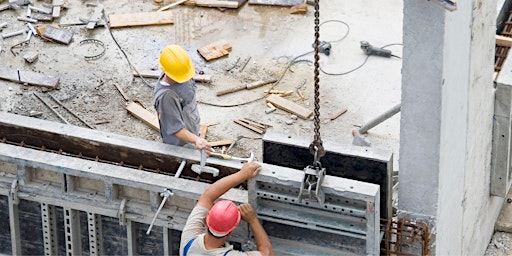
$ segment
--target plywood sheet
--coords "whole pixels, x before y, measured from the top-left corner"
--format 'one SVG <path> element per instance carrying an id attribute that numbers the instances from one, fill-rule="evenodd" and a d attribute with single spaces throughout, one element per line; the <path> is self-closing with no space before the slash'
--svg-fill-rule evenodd
<path id="1" fill-rule="evenodd" d="M 222 57 L 228 55 L 232 48 L 230 43 L 226 40 L 222 39 L 223 40 L 220 40 L 200 48 L 197 50 L 202 57 L 206 60 L 208 61 Z"/>
<path id="2" fill-rule="evenodd" d="M 152 128 L 158 131 L 160 130 L 159 123 L 157 115 L 154 114 L 149 111 L 138 104 L 134 102 L 132 102 L 127 105 L 126 110 L 131 114 L 148 125 Z"/>
<path id="3" fill-rule="evenodd" d="M 249 0 L 249 4 L 266 5 L 286 6 L 293 6 L 301 4 L 305 3 L 304 2 L 304 0 Z"/>
<path id="4" fill-rule="evenodd" d="M 267 97 L 267 102 L 269 102 L 275 106 L 276 107 L 290 113 L 294 114 L 303 119 L 307 119 L 312 115 L 312 111 L 304 107 L 293 102 L 276 95 L 269 95 L 271 96 Z"/>
<path id="5" fill-rule="evenodd" d="M 24 70 L 11 69 L 4 67 L 0 67 L 0 79 L 2 79 L 20 83 L 23 84 L 34 85 L 39 86 L 48 87 L 53 89 L 58 87 L 60 79 L 48 76 L 38 73 L 30 71 Z"/>
<path id="6" fill-rule="evenodd" d="M 162 11 L 160 12 L 143 12 L 139 13 L 119 14 L 115 14 L 109 15 L 110 25 L 111 28 L 117 28 L 137 26 L 154 25 L 174 24 L 172 13 L 171 11 Z"/>

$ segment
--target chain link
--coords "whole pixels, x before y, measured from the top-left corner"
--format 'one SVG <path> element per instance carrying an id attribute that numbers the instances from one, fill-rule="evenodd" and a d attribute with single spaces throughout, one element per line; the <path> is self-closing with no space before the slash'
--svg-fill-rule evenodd
<path id="1" fill-rule="evenodd" d="M 325 153 L 320 135 L 320 117 L 319 90 L 319 27 L 319 15 L 320 17 L 319 8 L 319 0 L 315 0 L 315 6 L 314 4 L 315 12 L 314 14 L 315 18 L 315 24 L 314 28 L 315 32 L 314 34 L 315 38 L 314 45 L 314 134 L 314 139 L 309 148 L 310 152 L 314 155 L 314 166 L 317 166 L 320 162 L 320 158 L 324 156 Z"/>

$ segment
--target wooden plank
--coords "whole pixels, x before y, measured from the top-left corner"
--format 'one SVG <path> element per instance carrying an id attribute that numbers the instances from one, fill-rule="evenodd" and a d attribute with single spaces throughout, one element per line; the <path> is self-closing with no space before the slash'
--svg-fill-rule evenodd
<path id="1" fill-rule="evenodd" d="M 162 75 L 162 71 L 158 70 L 144 69 L 140 69 L 142 70 L 136 70 L 140 73 L 138 75 L 137 72 L 133 71 L 133 75 L 134 77 L 138 77 L 139 75 L 145 78 L 151 78 L 158 79 Z M 212 76 L 212 75 L 207 74 L 199 75 L 201 74 L 198 74 L 194 75 L 193 80 L 197 82 L 203 82 L 207 83 L 211 82 Z"/>
<path id="2" fill-rule="evenodd" d="M 228 55 L 232 48 L 230 43 L 226 40 L 222 39 L 223 40 L 220 40 L 200 48 L 197 50 L 202 57 L 206 60 L 208 61 L 222 57 Z"/>
<path id="3" fill-rule="evenodd" d="M 307 13 L 307 4 L 304 3 L 302 4 L 291 7 L 290 12 L 290 14 L 303 14 Z"/>
<path id="4" fill-rule="evenodd" d="M 264 131 L 248 124 L 244 122 L 243 122 L 240 120 L 234 120 L 234 122 L 240 125 L 253 131 L 257 133 L 262 134 L 264 133 Z"/>
<path id="5" fill-rule="evenodd" d="M 7 80 L 15 82 L 22 84 L 26 84 L 31 85 L 46 87 L 53 89 L 57 88 L 59 84 L 60 79 L 48 76 L 38 73 L 30 71 L 24 70 L 11 69 L 4 67 L 0 67 L 0 79 Z"/>
<path id="6" fill-rule="evenodd" d="M 129 101 L 129 98 L 125 93 L 120 86 L 115 83 L 112 84 L 114 85 L 121 95 L 125 100 L 125 101 Z"/>
<path id="7" fill-rule="evenodd" d="M 249 0 L 249 4 L 262 5 L 267 5 L 286 6 L 294 6 L 299 5 L 304 3 L 304 0 Z"/>
<path id="8" fill-rule="evenodd" d="M 189 0 L 190 3 L 195 5 L 196 6 L 206 7 L 225 8 L 230 8 L 235 9 L 239 7 L 239 2 L 235 1 L 221 0 Z"/>
<path id="9" fill-rule="evenodd" d="M 496 35 L 496 44 L 501 46 L 510 47 L 512 46 L 512 38 L 504 36 L 498 35 Z"/>
<path id="10" fill-rule="evenodd" d="M 216 147 L 230 145 L 234 142 L 234 140 L 226 139 L 228 140 L 224 140 L 209 142 L 209 143 L 212 147 Z"/>
<path id="11" fill-rule="evenodd" d="M 113 14 L 109 15 L 110 23 L 110 28 L 118 28 L 135 26 L 156 25 L 172 24 L 174 23 L 171 11 L 163 11 L 159 12 L 143 12 L 139 13 L 119 14 Z"/>
<path id="12" fill-rule="evenodd" d="M 265 99 L 276 107 L 290 113 L 294 114 L 303 119 L 307 119 L 311 116 L 313 112 L 312 111 L 293 102 L 273 94 L 271 95 Z"/>
<path id="13" fill-rule="evenodd" d="M 148 125 L 152 128 L 158 131 L 160 131 L 159 122 L 157 115 L 154 114 L 149 111 L 138 104 L 134 102 L 130 102 L 126 107 L 126 110 L 131 114 Z"/>
<path id="14" fill-rule="evenodd" d="M 343 114 L 347 112 L 347 109 L 345 108 L 343 109 L 336 114 L 332 116 L 331 117 L 330 119 L 331 121 L 336 119 Z"/>

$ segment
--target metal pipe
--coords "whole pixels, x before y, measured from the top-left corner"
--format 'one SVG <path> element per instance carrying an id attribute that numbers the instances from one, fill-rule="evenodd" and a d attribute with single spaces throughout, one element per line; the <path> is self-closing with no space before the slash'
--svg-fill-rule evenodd
<path id="1" fill-rule="evenodd" d="M 66 110 L 71 114 L 78 119 L 88 127 L 92 129 L 96 129 L 90 125 L 85 121 L 68 108 L 64 105 L 57 99 L 52 95 L 50 94 L 48 94 L 53 100 Z"/>
<path id="2" fill-rule="evenodd" d="M 379 124 L 388 119 L 397 113 L 400 112 L 401 108 L 401 103 L 395 106 L 389 110 L 365 124 L 358 130 L 360 134 L 368 133 L 367 132 L 367 131 Z"/>
<path id="3" fill-rule="evenodd" d="M 6 33 L 2 34 L 2 37 L 3 39 L 8 38 L 14 36 L 20 35 L 24 33 L 25 32 L 24 28 L 23 30 L 16 31 L 14 32 Z"/>
<path id="4" fill-rule="evenodd" d="M 37 23 L 38 21 L 38 20 L 30 18 L 24 17 L 17 17 L 17 20 L 22 21 L 34 23 Z"/>
<path id="5" fill-rule="evenodd" d="M 163 197 L 163 198 L 161 203 L 150 225 L 146 233 L 146 235 L 149 235 L 156 219 L 159 213 L 163 207 L 165 203 L 168 199 L 169 197 L 173 195 L 172 191 L 171 191 L 168 189 L 167 189 L 163 192 L 159 194 Z"/>
<path id="6" fill-rule="evenodd" d="M 35 96 L 47 107 L 63 121 L 67 124 L 71 124 L 68 121 L 57 112 L 44 100 L 36 93 L 33 93 L 34 95 Z"/>
<path id="7" fill-rule="evenodd" d="M 178 178 L 181 175 L 182 171 L 183 170 L 186 163 L 186 161 L 184 158 L 181 162 L 179 167 L 174 177 Z"/>
<path id="8" fill-rule="evenodd" d="M 30 9 L 37 12 L 45 14 L 51 14 L 52 11 L 48 9 L 39 8 L 31 5 L 30 6 L 29 4 L 28 9 Z"/>

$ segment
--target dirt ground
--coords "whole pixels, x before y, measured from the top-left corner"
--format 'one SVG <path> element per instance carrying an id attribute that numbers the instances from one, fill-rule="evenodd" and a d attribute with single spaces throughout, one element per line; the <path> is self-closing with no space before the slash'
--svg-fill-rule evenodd
<path id="1" fill-rule="evenodd" d="M 160 50 L 167 44 L 179 44 L 189 52 L 198 72 L 213 76 L 211 83 L 198 83 L 197 95 L 202 123 L 219 123 L 209 127 L 207 137 L 209 141 L 232 139 L 237 141 L 230 154 L 245 157 L 252 151 L 261 159 L 261 135 L 234 123 L 236 119 L 249 118 L 270 126 L 267 131 L 296 135 L 314 139 L 313 119 L 303 120 L 281 110 L 265 113 L 267 106 L 262 98 L 268 86 L 217 97 L 215 92 L 247 83 L 272 78 L 281 79 L 274 89 L 294 92 L 287 99 L 313 111 L 314 103 L 312 54 L 303 55 L 298 63 L 288 68 L 291 61 L 312 50 L 314 8 L 309 4 L 307 14 L 289 14 L 289 7 L 250 5 L 246 3 L 238 9 L 230 10 L 183 5 L 171 8 L 174 24 L 170 25 L 134 27 L 109 30 L 101 26 L 89 31 L 84 25 L 69 25 L 89 19 L 94 9 L 86 4 L 102 3 L 107 15 L 155 11 L 162 6 L 170 4 L 169 0 L 158 3 L 151 0 L 133 1 L 88 1 L 68 0 L 60 18 L 53 21 L 74 34 L 70 45 L 56 44 L 34 36 L 28 44 L 11 52 L 11 46 L 25 39 L 25 35 L 1 39 L 0 67 L 32 71 L 46 75 L 60 78 L 60 88 L 54 91 L 0 80 L 0 110 L 58 122 L 63 122 L 33 94 L 37 93 L 73 125 L 86 127 L 51 100 L 51 94 L 95 129 L 160 142 L 159 133 L 125 111 L 126 102 L 113 84 L 119 85 L 131 101 L 138 101 L 150 112 L 155 113 L 152 103 L 152 88 L 156 79 L 134 77 L 131 64 L 138 70 L 157 69 Z M 331 56 L 321 55 L 320 62 L 325 72 L 320 74 L 320 132 L 323 140 L 351 144 L 353 130 L 400 102 L 401 60 L 397 58 L 367 58 L 360 49 L 360 41 L 369 41 L 379 48 L 388 44 L 394 55 L 401 56 L 402 0 L 372 1 L 321 1 L 321 39 L 332 43 Z M 399 134 L 400 115 L 398 114 L 371 130 L 367 137 L 374 147 L 390 150 L 394 155 L 394 170 L 398 172 Z M 232 44 L 232 50 L 228 56 L 212 61 L 206 61 L 197 53 L 197 49 L 223 38 Z M 25 8 L 0 12 L 0 23 L 9 22 L 0 33 L 6 33 L 26 28 L 25 22 L 16 20 L 27 12 Z M 485 255 L 510 255 L 510 235 L 498 233 Z M 79 44 L 83 39 L 98 39 L 104 44 L 105 54 L 96 60 L 86 60 L 83 56 L 99 54 L 102 50 L 100 45 Z M 39 58 L 33 63 L 25 62 L 23 55 L 36 51 Z M 330 118 L 345 108 L 346 113 L 333 120 Z M 42 6 L 45 1 L 34 1 L 34 6 Z"/>

